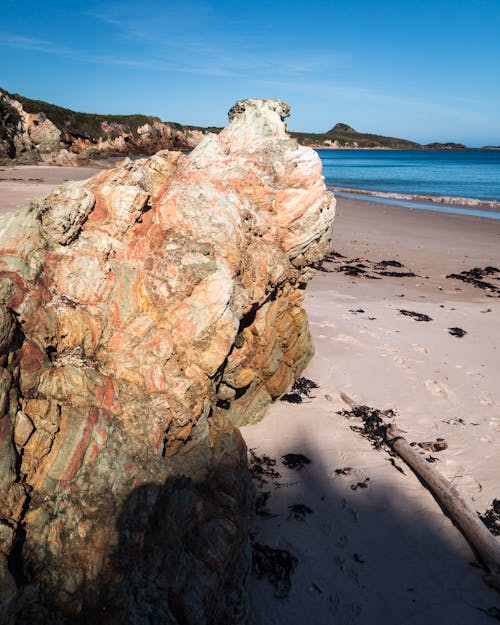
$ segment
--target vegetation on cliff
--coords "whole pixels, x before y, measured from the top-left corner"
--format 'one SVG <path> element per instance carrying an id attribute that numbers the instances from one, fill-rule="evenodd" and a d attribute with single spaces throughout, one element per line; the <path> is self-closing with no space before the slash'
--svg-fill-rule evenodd
<path id="1" fill-rule="evenodd" d="M 15 108 L 10 105 L 6 100 L 0 99 L 0 139 L 4 138 L 11 132 L 15 131 L 20 120 L 20 117 L 18 113 Z"/>
<path id="2" fill-rule="evenodd" d="M 162 122 L 158 117 L 135 113 L 126 115 L 108 114 L 98 114 L 75 111 L 45 101 L 31 99 L 16 93 L 11 94 L 0 88 L 1 93 L 19 102 L 27 113 L 43 113 L 64 133 L 87 139 L 94 142 L 108 134 L 112 135 L 113 131 L 107 133 L 103 131 L 103 125 L 120 125 L 125 132 L 129 132 L 136 136 L 138 135 L 138 128 L 147 124 L 151 124 L 155 122 L 166 123 L 178 130 L 209 130 L 213 132 L 220 132 L 221 128 L 184 125 L 176 122 Z"/>
<path id="3" fill-rule="evenodd" d="M 74 111 L 43 101 L 29 99 L 16 93 L 9 96 L 21 103 L 25 111 L 29 113 L 43 113 L 64 133 L 96 141 L 104 134 L 102 126 L 103 122 L 110 124 L 119 124 L 126 131 L 137 135 L 137 129 L 141 126 L 157 119 L 152 117 L 140 114 L 122 115 L 101 115 Z"/>

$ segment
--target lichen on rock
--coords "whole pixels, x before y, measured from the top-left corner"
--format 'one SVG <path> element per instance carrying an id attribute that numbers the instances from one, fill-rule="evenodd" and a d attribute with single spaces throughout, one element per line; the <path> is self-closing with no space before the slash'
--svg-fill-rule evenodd
<path id="1" fill-rule="evenodd" d="M 231 109 L 231 124 L 218 135 L 207 135 L 191 154 L 163 151 L 148 159 L 127 161 L 82 183 L 67 183 L 24 211 L 6 219 L 0 231 L 0 523 L 1 623 L 91 623 L 241 624 L 249 622 L 245 583 L 249 568 L 248 534 L 252 515 L 253 494 L 246 461 L 246 448 L 236 426 L 261 418 L 270 402 L 283 394 L 309 361 L 313 350 L 303 305 L 304 287 L 328 252 L 335 201 L 324 185 L 319 156 L 288 137 L 283 120 L 290 108 L 280 100 L 245 100 Z"/>

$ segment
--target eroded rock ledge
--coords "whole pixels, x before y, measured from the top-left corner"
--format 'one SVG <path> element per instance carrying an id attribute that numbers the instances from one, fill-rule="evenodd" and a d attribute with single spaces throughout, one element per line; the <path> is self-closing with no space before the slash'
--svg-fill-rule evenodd
<path id="1" fill-rule="evenodd" d="M 248 568 L 247 537 L 252 514 L 252 491 L 247 471 L 246 450 L 236 426 L 260 418 L 271 401 L 283 394 L 311 357 L 312 346 L 302 302 L 304 289 L 329 247 L 335 199 L 325 189 L 318 155 L 287 137 L 284 121 L 290 109 L 281 101 L 248 100 L 237 103 L 230 113 L 231 124 L 219 135 L 207 136 L 189 156 L 170 151 L 104 171 L 88 181 L 64 184 L 3 224 L 0 234 L 0 509 L 1 623 L 97 623 L 236 624 L 249 622 L 244 583 Z"/>

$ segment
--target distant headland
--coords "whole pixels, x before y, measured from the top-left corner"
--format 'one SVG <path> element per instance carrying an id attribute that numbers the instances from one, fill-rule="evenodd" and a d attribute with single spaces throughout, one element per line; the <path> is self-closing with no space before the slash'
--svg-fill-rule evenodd
<path id="1" fill-rule="evenodd" d="M 220 133 L 221 128 L 183 125 L 175 122 L 165 122 L 157 117 L 140 114 L 126 115 L 106 115 L 78 112 L 39 100 L 34 100 L 0 88 L 0 163 L 31 163 L 42 162 L 60 165 L 84 165 L 100 158 L 132 154 L 139 155 L 150 155 L 162 149 L 191 150 L 196 146 L 204 135 L 210 132 Z M 465 145 L 458 143 L 432 143 L 424 145 L 409 140 L 359 132 L 346 123 L 338 123 L 325 133 L 290 132 L 299 143 L 320 149 L 374 149 L 447 150 L 468 149 Z M 486 149 L 499 149 L 496 145 Z"/>
<path id="2" fill-rule="evenodd" d="M 295 132 L 291 133 L 302 144 L 322 149 L 386 149 L 435 150 L 440 150 L 445 149 L 449 150 L 464 149 L 468 149 L 464 144 L 450 142 L 444 143 L 432 143 L 424 145 L 410 140 L 384 136 L 370 133 L 361 133 L 345 123 L 338 123 L 332 128 L 323 134 Z"/>

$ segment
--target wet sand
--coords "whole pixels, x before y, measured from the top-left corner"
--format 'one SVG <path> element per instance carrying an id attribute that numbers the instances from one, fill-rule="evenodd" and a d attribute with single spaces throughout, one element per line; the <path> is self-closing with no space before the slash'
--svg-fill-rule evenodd
<path id="1" fill-rule="evenodd" d="M 273 596 L 287 593 L 265 578 L 251 577 L 254 609 L 258 625 L 346 625 L 439 624 L 470 625 L 491 623 L 500 599 L 498 593 L 485 585 L 469 545 L 403 461 L 397 461 L 404 474 L 393 466 L 387 453 L 373 449 L 368 440 L 351 429 L 362 422 L 337 413 L 348 408 L 339 396 L 342 391 L 360 404 L 396 412 L 395 420 L 411 443 L 446 440 L 448 449 L 431 453 L 435 466 L 483 513 L 500 494 L 500 299 L 498 294 L 446 276 L 479 267 L 500 268 L 500 221 L 442 214 L 341 198 L 335 223 L 334 250 L 344 257 L 334 256 L 308 286 L 305 304 L 317 353 L 303 375 L 319 385 L 300 403 L 277 402 L 260 423 L 241 429 L 249 448 L 276 461 L 273 469 L 281 474 L 257 489 L 267 500 L 255 523 L 254 542 L 291 553 L 298 560 L 287 598 Z M 312 461 L 299 471 L 285 467 L 281 457 L 291 453 L 303 455 Z M 484 281 L 500 289 L 500 272 L 490 274 Z M 383 276 L 383 272 L 414 273 L 414 277 Z M 462 337 L 449 333 L 451 327 L 466 331 Z M 418 313 L 431 319 L 418 322 Z"/>

